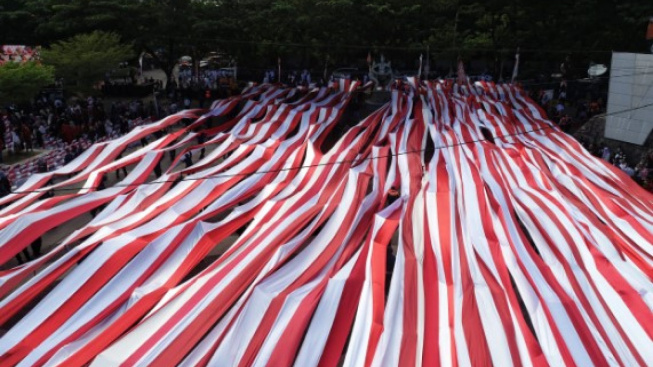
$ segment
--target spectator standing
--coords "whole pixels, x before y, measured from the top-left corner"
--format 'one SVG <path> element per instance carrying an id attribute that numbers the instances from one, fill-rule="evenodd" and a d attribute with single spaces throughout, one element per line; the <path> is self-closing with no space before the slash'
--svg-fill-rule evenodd
<path id="1" fill-rule="evenodd" d="M 186 166 L 186 168 L 187 168 L 193 165 L 192 158 L 192 153 L 193 152 L 189 151 L 185 153 L 183 157 L 183 160 Z"/>
<path id="2" fill-rule="evenodd" d="M 5 171 L 4 170 L 0 170 L 0 197 L 3 197 L 11 193 L 11 183 Z"/>
<path id="3" fill-rule="evenodd" d="M 206 141 L 206 134 L 203 132 L 201 132 L 197 137 L 197 139 L 198 145 L 202 145 L 199 158 L 200 160 L 204 158 L 205 154 L 205 148 L 203 145 Z"/>
<path id="4" fill-rule="evenodd" d="M 608 162 L 610 162 L 611 153 L 609 147 L 605 146 L 604 146 L 602 150 L 601 157 L 604 160 Z"/>

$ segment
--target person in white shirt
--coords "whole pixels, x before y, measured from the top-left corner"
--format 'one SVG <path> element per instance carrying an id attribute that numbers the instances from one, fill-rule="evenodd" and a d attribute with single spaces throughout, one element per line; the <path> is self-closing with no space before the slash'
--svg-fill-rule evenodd
<path id="1" fill-rule="evenodd" d="M 12 141 L 13 145 L 11 150 L 15 152 L 16 151 L 20 150 L 22 146 L 22 142 L 16 130 L 16 128 L 15 127 L 13 131 L 12 129 Z"/>
<path id="2" fill-rule="evenodd" d="M 602 159 L 608 161 L 608 162 L 610 161 L 611 153 L 609 147 L 605 146 L 602 150 Z"/>
<path id="3" fill-rule="evenodd" d="M 562 113 L 563 112 L 565 108 L 563 104 L 560 101 L 556 106 L 556 110 L 558 113 Z"/>

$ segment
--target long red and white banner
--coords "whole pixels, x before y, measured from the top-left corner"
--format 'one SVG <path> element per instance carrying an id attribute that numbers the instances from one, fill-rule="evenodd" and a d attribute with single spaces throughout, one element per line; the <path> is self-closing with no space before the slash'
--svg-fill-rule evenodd
<path id="1" fill-rule="evenodd" d="M 612 166 L 590 155 L 575 141 L 546 119 L 544 112 L 517 87 L 486 82 L 455 84 L 449 81 L 421 82 L 415 79 L 393 91 L 391 101 L 354 124 L 348 108 L 361 83 L 345 81 L 323 88 L 285 88 L 267 84 L 250 87 L 238 96 L 214 102 L 209 111 L 183 111 L 111 141 L 95 144 L 67 165 L 51 173 L 33 175 L 15 192 L 0 201 L 0 329 L 0 366 L 468 366 L 653 365 L 653 197 Z M 44 247 L 44 254 L 18 266 L 13 257 L 58 226 L 69 229 L 67 237 Z M 130 171 L 122 180 L 106 185 L 106 177 L 126 168 Z M 143 148 L 134 149 L 132 143 L 151 135 L 159 136 Z M 184 118 L 193 121 L 183 128 L 175 124 Z M 189 167 L 182 165 L 188 156 L 195 158 Z"/>

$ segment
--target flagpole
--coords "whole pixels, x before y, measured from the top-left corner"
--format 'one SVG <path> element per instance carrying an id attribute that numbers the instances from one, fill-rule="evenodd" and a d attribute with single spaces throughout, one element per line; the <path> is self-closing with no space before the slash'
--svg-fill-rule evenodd
<path id="1" fill-rule="evenodd" d="M 139 61 L 140 73 L 139 77 L 143 79 L 144 81 L 143 70 L 143 58 L 145 53 L 146 52 L 142 51 L 139 57 Z"/>
<path id="2" fill-rule="evenodd" d="M 520 48 L 518 47 L 516 52 L 515 59 L 515 64 L 513 70 L 513 72 L 511 78 L 511 83 L 514 83 L 516 78 L 517 78 L 519 65 L 520 52 Z"/>
<path id="3" fill-rule="evenodd" d="M 427 49 L 426 62 L 427 66 L 428 64 L 428 69 L 426 72 L 425 78 L 423 79 L 427 80 L 429 79 L 429 75 L 428 75 L 430 71 L 430 45 L 427 45 Z"/>
<path id="4" fill-rule="evenodd" d="M 281 83 L 281 59 L 279 55 L 278 60 L 278 82 Z"/>
<path id="5" fill-rule="evenodd" d="M 460 85 L 466 84 L 467 80 L 467 77 L 464 68 L 464 64 L 461 56 L 459 54 L 458 58 L 457 73 L 457 83 Z"/>

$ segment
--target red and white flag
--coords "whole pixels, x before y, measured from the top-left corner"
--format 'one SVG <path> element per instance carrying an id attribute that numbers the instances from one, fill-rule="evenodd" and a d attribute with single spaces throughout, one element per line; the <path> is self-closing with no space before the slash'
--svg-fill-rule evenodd
<path id="1" fill-rule="evenodd" d="M 251 86 L 238 95 L 213 103 L 211 111 L 189 110 L 138 127 L 122 137 L 96 144 L 63 167 L 34 176 L 0 201 L 0 314 L 0 366 L 112 366 L 157 365 L 202 366 L 240 365 L 359 366 L 594 365 L 650 366 L 653 359 L 650 276 L 653 253 L 653 197 L 617 168 L 592 155 L 549 120 L 539 106 L 514 85 L 484 81 L 453 90 L 449 81 L 430 81 L 393 90 L 389 102 L 342 132 L 335 143 L 320 151 L 333 128 L 343 125 L 345 107 L 352 102 L 358 81 L 343 81 L 340 88 L 287 88 L 270 84 Z M 20 266 L 13 257 L 59 224 L 75 229 L 69 236 Z M 119 158 L 129 146 L 184 119 L 195 121 Z M 131 166 L 126 178 L 97 191 L 104 176 Z M 183 155 L 209 147 L 205 157 L 181 169 Z M 179 152 L 158 179 L 150 180 L 161 160 L 173 151 Z M 212 255 L 216 243 L 232 242 L 220 256 Z M 88 223 L 78 227 L 79 216 L 99 211 Z M 211 116 L 226 121 L 215 128 L 203 124 Z M 67 190 L 65 195 L 42 197 L 49 190 Z M 197 139 L 198 129 L 207 137 L 202 144 Z M 484 129 L 490 132 L 494 141 L 484 139 Z M 459 61 L 459 77 L 466 77 Z M 426 91 L 415 98 L 415 88 Z"/>
<path id="2" fill-rule="evenodd" d="M 466 83 L 467 79 L 464 68 L 464 64 L 462 60 L 463 59 L 459 57 L 458 61 L 457 76 L 457 80 L 458 84 L 462 84 L 461 85 Z"/>

